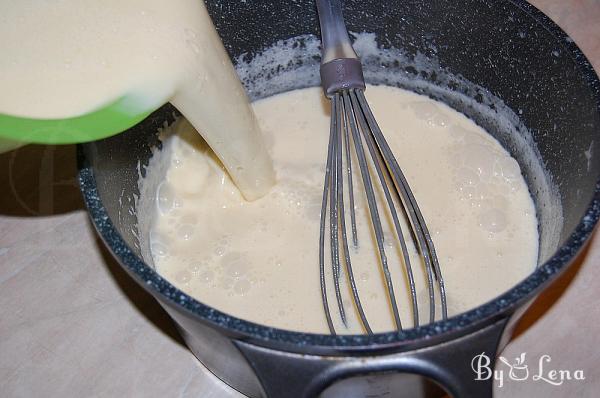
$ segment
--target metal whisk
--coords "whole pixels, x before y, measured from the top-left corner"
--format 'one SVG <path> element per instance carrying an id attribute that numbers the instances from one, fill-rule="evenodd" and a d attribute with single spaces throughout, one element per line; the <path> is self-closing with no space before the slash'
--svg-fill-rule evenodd
<path id="1" fill-rule="evenodd" d="M 444 284 L 439 264 L 431 237 L 420 210 L 408 184 L 368 105 L 364 93 L 366 87 L 360 62 L 351 44 L 342 15 L 340 0 L 316 0 L 321 28 L 322 45 L 321 78 L 323 88 L 332 105 L 330 131 L 320 224 L 319 258 L 322 300 L 328 325 L 332 334 L 336 333 L 328 301 L 325 271 L 326 221 L 329 216 L 329 232 L 331 255 L 331 263 L 337 307 L 343 324 L 347 326 L 347 316 L 340 290 L 341 268 L 344 264 L 355 307 L 365 331 L 371 335 L 372 331 L 363 308 L 352 268 L 346 224 L 346 209 L 350 213 L 352 244 L 358 247 L 358 241 L 352 175 L 352 147 L 355 154 L 366 195 L 370 219 L 374 232 L 379 259 L 396 329 L 403 330 L 384 245 L 384 234 L 374 186 L 380 183 L 393 222 L 397 240 L 400 244 L 403 263 L 412 301 L 413 325 L 418 327 L 419 319 L 417 293 L 405 237 L 398 214 L 406 218 L 410 227 L 410 234 L 420 255 L 427 277 L 429 304 L 429 323 L 435 320 L 435 282 L 439 291 L 443 319 L 447 318 L 447 309 Z M 346 173 L 348 195 L 344 195 L 344 168 Z"/>

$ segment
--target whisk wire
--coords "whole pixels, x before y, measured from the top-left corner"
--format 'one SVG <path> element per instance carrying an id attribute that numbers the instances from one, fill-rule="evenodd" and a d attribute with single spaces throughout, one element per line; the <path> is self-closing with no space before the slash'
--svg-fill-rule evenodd
<path id="1" fill-rule="evenodd" d="M 320 225 L 319 252 L 320 281 L 322 301 L 329 330 L 334 335 L 336 334 L 328 302 L 327 287 L 325 271 L 325 227 L 326 219 L 325 215 L 327 210 L 327 201 L 329 192 L 331 173 L 331 167 L 334 147 L 333 144 L 334 136 L 333 132 L 335 128 L 335 121 L 332 116 L 330 124 L 330 133 L 327 156 L 325 174 L 322 202 L 321 208 Z M 332 112 L 334 112 L 334 106 L 332 103 Z"/>
<path id="2" fill-rule="evenodd" d="M 409 254 L 396 209 L 396 207 L 388 186 L 393 186 L 393 180 L 388 168 L 388 164 L 380 148 L 374 141 L 373 135 L 374 123 L 369 123 L 369 119 L 365 119 L 364 113 L 369 112 L 368 104 L 360 104 L 359 97 L 363 94 L 362 90 L 351 90 L 350 95 L 354 109 L 361 109 L 357 114 L 357 118 L 361 127 L 370 153 L 383 190 L 394 225 L 397 238 L 400 244 L 401 251 L 409 286 L 410 293 L 413 309 L 413 321 L 415 326 L 419 325 L 418 303 L 415 283 L 410 260 Z M 402 205 L 400 207 L 406 218 L 406 211 Z M 395 189 L 394 191 L 396 198 L 400 200 L 398 193 Z M 375 121 L 375 128 L 377 126 Z"/>
<path id="3" fill-rule="evenodd" d="M 336 298 L 341 319 L 343 324 L 347 327 L 347 321 L 340 288 L 340 265 L 339 242 L 339 204 L 338 197 L 340 194 L 339 190 L 340 178 L 341 150 L 339 141 L 341 125 L 341 115 L 338 109 L 339 105 L 335 104 L 336 112 L 332 118 L 333 121 L 331 133 L 333 150 L 330 169 L 331 176 L 330 185 L 331 186 L 329 207 L 330 213 L 330 242 L 332 261 L 332 271 Z"/>
<path id="4" fill-rule="evenodd" d="M 354 197 L 354 193 L 352 171 L 352 166 L 349 129 L 347 117 L 343 117 L 344 129 L 344 138 L 346 157 L 346 166 L 348 186 L 349 196 L 349 201 L 351 224 L 353 243 L 354 247 L 358 249 L 358 237 L 356 223 L 355 204 Z"/>
<path id="5" fill-rule="evenodd" d="M 360 299 L 352 267 L 348 242 L 345 216 L 344 195 L 343 178 L 339 178 L 337 187 L 338 193 L 338 207 L 340 212 L 339 216 L 343 247 L 346 272 L 350 286 L 354 302 L 362 324 L 365 330 L 369 334 L 373 334 L 368 322 L 363 308 Z M 338 161 L 337 165 L 339 175 L 342 176 L 342 148 L 346 148 L 346 158 L 348 163 L 350 157 L 348 153 L 350 147 L 348 141 L 349 135 L 346 129 L 343 135 L 341 131 L 337 135 L 338 143 L 338 147 L 337 157 Z M 343 103 L 343 99 L 339 99 L 339 93 L 337 97 L 338 104 L 335 108 L 343 110 L 339 112 L 343 125 L 347 128 L 347 115 L 343 112 L 344 106 L 340 107 L 339 102 Z M 352 177 L 350 173 L 347 178 L 351 181 Z M 350 214 L 354 213 L 353 207 Z M 348 197 L 352 198 L 351 192 Z M 346 169 L 349 170 L 347 162 Z M 353 206 L 352 199 L 350 206 Z M 342 140 L 345 141 L 343 146 Z M 356 230 L 354 225 L 354 231 Z"/>
<path id="6" fill-rule="evenodd" d="M 378 143 L 379 149 L 385 158 L 387 154 L 387 165 L 395 179 L 394 183 L 400 198 L 408 214 L 412 229 L 414 240 L 417 244 L 417 248 L 423 257 L 427 278 L 427 285 L 429 298 L 430 322 L 433 322 L 435 315 L 435 297 L 433 285 L 433 272 L 430 258 L 426 250 L 420 223 L 416 218 L 415 210 L 412 206 L 413 204 L 408 193 L 410 189 L 391 151 L 388 146 L 382 134 L 379 136 L 376 134 L 381 132 L 376 122 L 364 97 L 364 93 L 357 94 L 357 104 L 364 112 L 370 122 L 371 131 Z"/>
<path id="7" fill-rule="evenodd" d="M 369 172 L 367 159 L 363 147 L 362 140 L 356 120 L 358 109 L 352 107 L 348 92 L 343 90 L 342 95 L 343 100 L 342 103 L 344 112 L 349 123 L 352 139 L 357 157 L 361 176 L 366 193 L 368 208 L 372 221 L 372 225 L 375 233 L 379 258 L 383 273 L 388 296 L 391 305 L 395 323 L 397 329 L 401 330 L 402 328 L 391 276 L 389 270 L 387 256 L 385 252 L 383 234 L 383 230 L 371 177 Z M 363 135 L 368 133 L 362 130 Z"/>
<path id="8" fill-rule="evenodd" d="M 363 90 L 354 90 L 356 94 L 358 101 L 368 121 L 375 140 L 388 164 L 389 169 L 394 177 L 395 184 L 398 190 L 401 199 L 408 214 L 417 243 L 419 252 L 423 258 L 427 272 L 429 300 L 430 306 L 430 322 L 435 321 L 435 294 L 433 284 L 433 279 L 434 273 L 440 293 L 441 306 L 443 319 L 447 319 L 447 307 L 444 282 L 442 277 L 436 252 L 429 232 L 419 207 L 407 181 L 379 127 L 362 91 Z"/>

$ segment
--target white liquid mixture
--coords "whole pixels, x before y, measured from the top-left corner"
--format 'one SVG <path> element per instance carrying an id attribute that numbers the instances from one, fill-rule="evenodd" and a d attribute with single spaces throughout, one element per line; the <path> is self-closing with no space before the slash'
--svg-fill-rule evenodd
<path id="1" fill-rule="evenodd" d="M 266 193 L 274 181 L 274 173 L 245 93 L 202 1 L 196 0 L 104 0 L 100 1 L 64 0 L 59 1 L 31 0 L 7 1 L 0 1 L 0 114 L 34 118 L 68 118 L 91 112 L 126 95 L 132 115 L 153 109 L 169 101 L 173 103 L 200 132 L 215 151 L 246 198 L 252 200 Z M 223 109 L 235 110 L 223 115 Z"/>
<path id="2" fill-rule="evenodd" d="M 156 155 L 148 169 L 148 181 L 161 181 L 158 189 L 150 234 L 150 248 L 157 271 L 184 291 L 206 304 L 243 319 L 291 330 L 328 333 L 320 295 L 318 256 L 319 217 L 329 128 L 329 104 L 317 87 L 278 95 L 254 103 L 254 109 L 277 172 L 277 183 L 267 196 L 252 202 L 245 201 L 218 161 L 189 123 L 181 119 L 173 125 L 162 152 Z M 505 291 L 535 269 L 538 250 L 538 235 L 534 206 L 517 162 L 489 135 L 467 118 L 444 105 L 422 96 L 395 88 L 377 86 L 367 88 L 366 94 L 375 114 L 415 194 L 433 236 L 446 284 L 450 315 L 475 307 Z M 360 248 L 353 251 L 353 266 L 368 319 L 375 331 L 393 330 L 393 323 L 372 241 L 359 179 L 355 177 Z M 393 239 L 386 239 L 390 266 L 403 321 L 408 327 L 412 324 L 408 292 L 397 248 L 388 245 Z M 412 247 L 413 267 L 421 301 L 421 319 L 425 321 L 427 310 L 425 275 Z M 350 330 L 337 329 L 343 333 L 362 333 L 355 311 L 350 310 Z M 348 288 L 343 286 L 347 308 L 352 308 Z"/>

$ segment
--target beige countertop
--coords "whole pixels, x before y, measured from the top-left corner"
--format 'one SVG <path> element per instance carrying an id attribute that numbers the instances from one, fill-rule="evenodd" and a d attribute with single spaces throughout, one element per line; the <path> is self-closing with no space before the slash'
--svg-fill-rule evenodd
<path id="1" fill-rule="evenodd" d="M 0 397 L 25 397 L 138 396 L 225 397 L 238 395 L 216 380 L 184 346 L 169 318 L 155 301 L 131 280 L 111 257 L 96 235 L 84 209 L 75 180 L 76 169 L 74 146 L 56 147 L 29 146 L 0 156 Z M 504 387 L 496 387 L 496 395 L 502 397 L 538 397 L 595 396 L 600 384 L 599 322 L 600 318 L 600 273 L 594 268 L 600 261 L 600 235 L 596 233 L 589 248 L 569 271 L 535 303 L 519 326 L 519 333 L 502 354 L 512 362 L 524 351 L 537 374 L 537 361 L 545 353 L 553 360 L 543 369 L 583 369 L 586 381 L 566 380 L 562 386 L 554 386 L 542 381 L 510 381 L 507 375 Z M 596 69 L 600 71 L 600 0 L 537 0 L 532 2 L 561 26 L 584 51 Z"/>

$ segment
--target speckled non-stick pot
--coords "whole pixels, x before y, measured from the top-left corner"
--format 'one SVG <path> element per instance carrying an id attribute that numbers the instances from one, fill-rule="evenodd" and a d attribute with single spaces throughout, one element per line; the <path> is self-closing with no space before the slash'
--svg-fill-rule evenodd
<path id="1" fill-rule="evenodd" d="M 435 381 L 456 397 L 491 397 L 492 381 L 475 381 L 470 359 L 482 351 L 493 357 L 509 338 L 512 324 L 536 296 L 567 267 L 588 238 L 600 214 L 600 191 L 597 184 L 600 172 L 600 84 L 592 68 L 577 46 L 553 22 L 523 0 L 466 0 L 415 1 L 411 0 L 354 0 L 345 2 L 345 15 L 350 31 L 375 33 L 379 46 L 403 49 L 409 61 L 416 56 L 434 59 L 439 72 L 424 71 L 399 61 L 384 65 L 393 73 L 405 74 L 405 82 L 425 80 L 474 98 L 479 107 L 494 108 L 499 103 L 486 100 L 491 94 L 512 110 L 519 123 L 526 127 L 561 199 L 562 223 L 541 192 L 537 175 L 511 139 L 501 135 L 501 127 L 480 116 L 473 106 L 446 101 L 468 115 L 497 137 L 520 162 L 536 204 L 542 249 L 539 267 L 529 277 L 495 300 L 448 320 L 410 330 L 367 336 L 334 336 L 298 333 L 266 327 L 236 318 L 198 302 L 170 284 L 141 259 L 137 214 L 126 209 L 138 193 L 138 161 L 146 165 L 150 155 L 149 143 L 156 143 L 156 129 L 173 117 L 173 108 L 167 105 L 124 134 L 80 147 L 80 183 L 92 220 L 110 250 L 128 273 L 160 302 L 175 321 L 192 352 L 220 378 L 248 396 L 291 397 L 349 395 L 348 391 L 396 396 L 415 392 L 407 387 L 421 375 Z M 220 0 L 206 4 L 233 60 L 244 53 L 249 60 L 276 41 L 302 35 L 318 35 L 315 6 L 311 0 L 282 1 L 248 0 L 243 2 Z M 473 84 L 469 88 L 438 76 L 449 73 Z M 302 63 L 312 62 L 317 69 L 319 60 L 310 58 Z M 406 84 L 416 90 L 446 100 L 434 94 Z M 250 93 L 254 98 L 269 93 Z M 298 87 L 316 83 L 304 81 Z M 553 235 L 558 243 L 550 246 Z M 523 128 L 515 134 L 526 134 Z"/>

